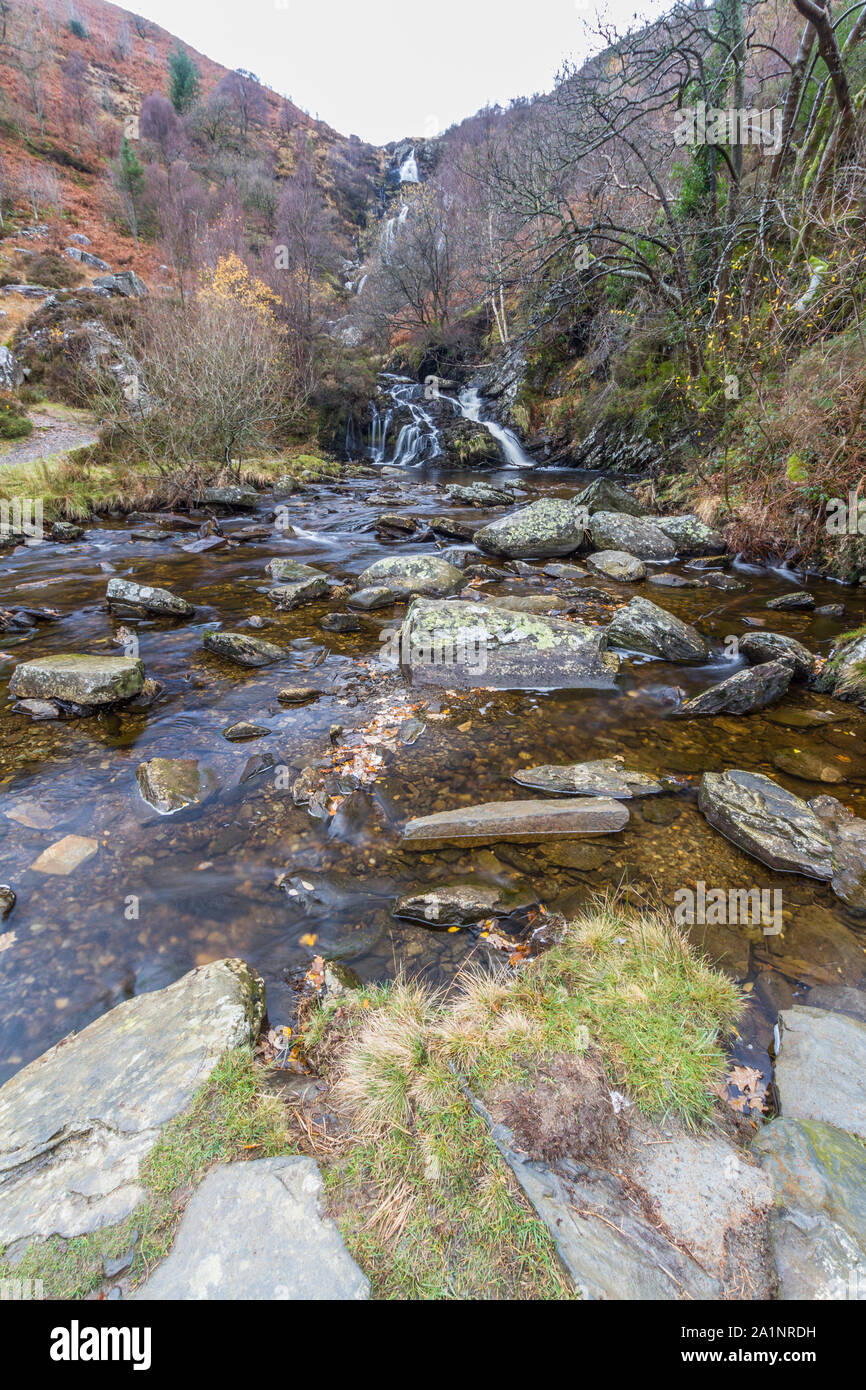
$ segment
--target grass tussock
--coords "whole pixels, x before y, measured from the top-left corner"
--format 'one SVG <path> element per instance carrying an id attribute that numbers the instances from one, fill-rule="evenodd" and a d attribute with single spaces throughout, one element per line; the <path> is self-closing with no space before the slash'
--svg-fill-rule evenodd
<path id="1" fill-rule="evenodd" d="M 212 1165 L 246 1159 L 269 1157 L 295 1151 L 280 1102 L 261 1094 L 251 1050 L 246 1047 L 225 1055 L 187 1111 L 170 1123 L 140 1170 L 139 1179 L 146 1198 L 124 1223 L 69 1240 L 57 1237 L 32 1245 L 15 1265 L 5 1262 L 0 1249 L 0 1278 L 41 1279 L 46 1299 L 80 1299 L 98 1289 L 104 1278 L 104 1261 L 117 1259 L 129 1251 L 133 1252 L 129 1274 L 136 1285 L 143 1282 L 155 1264 L 168 1253 L 178 1224 L 193 1192 Z"/>
<path id="2" fill-rule="evenodd" d="M 305 1046 L 327 1067 L 333 1102 L 342 1118 L 342 1137 L 330 1140 L 325 1151 L 331 1200 L 351 1250 L 370 1276 L 379 1297 L 562 1297 L 563 1286 L 549 1237 L 516 1189 L 469 1097 L 516 1097 L 542 1073 L 555 1089 L 564 1076 L 576 1091 L 592 1084 L 594 1105 L 608 1079 L 649 1115 L 671 1115 L 693 1128 L 709 1117 L 715 1100 L 711 1086 L 723 1076 L 725 1059 L 719 1039 L 736 1023 L 742 1005 L 736 986 L 697 955 L 669 918 L 659 913 L 636 914 L 621 900 L 608 897 L 566 927 L 558 943 L 515 973 L 467 969 L 447 996 L 407 980 L 331 1000 L 312 1017 L 305 1033 Z M 547 1151 L 557 1153 L 555 1135 Z"/>

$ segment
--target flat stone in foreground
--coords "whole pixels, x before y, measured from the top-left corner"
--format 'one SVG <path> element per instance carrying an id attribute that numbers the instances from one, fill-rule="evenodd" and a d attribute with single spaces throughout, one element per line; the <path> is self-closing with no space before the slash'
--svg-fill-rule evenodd
<path id="1" fill-rule="evenodd" d="M 866 1070 L 866 1024 L 845 1015 L 795 1004 L 779 1015 L 775 1079 L 782 1114 L 787 1118 L 828 1123 L 866 1140 L 866 1092 L 862 1083 Z"/>
<path id="2" fill-rule="evenodd" d="M 122 1003 L 21 1070 L 0 1089 L 0 1246 L 57 1235 L 69 1238 L 124 1220 L 145 1196 L 138 1182 L 139 1164 L 155 1145 L 166 1123 L 185 1109 L 226 1051 L 255 1041 L 264 1011 L 264 985 L 241 960 L 219 960 L 192 971 L 167 988 Z"/>
<path id="3" fill-rule="evenodd" d="M 79 654 L 68 654 L 35 658 L 16 667 L 9 685 L 10 694 L 21 698 L 58 699 L 85 706 L 105 705 L 131 699 L 141 691 L 145 674 L 143 662 L 136 658 Z"/>
<path id="4" fill-rule="evenodd" d="M 613 833 L 622 830 L 629 820 L 629 810 L 618 802 L 604 798 L 588 798 L 584 800 L 534 800 L 488 803 L 451 810 L 413 819 L 403 828 L 403 842 L 410 846 L 425 847 L 451 843 L 471 845 L 505 841 L 530 843 L 567 838 L 587 834 Z"/>
<path id="5" fill-rule="evenodd" d="M 283 1156 L 225 1165 L 212 1170 L 195 1193 L 182 1220 L 172 1250 L 145 1285 L 132 1298 L 137 1301 L 164 1300 L 300 1301 L 361 1300 L 369 1298 L 369 1282 L 345 1248 L 336 1224 L 321 1213 L 322 1180 L 316 1164 L 311 1158 Z"/>

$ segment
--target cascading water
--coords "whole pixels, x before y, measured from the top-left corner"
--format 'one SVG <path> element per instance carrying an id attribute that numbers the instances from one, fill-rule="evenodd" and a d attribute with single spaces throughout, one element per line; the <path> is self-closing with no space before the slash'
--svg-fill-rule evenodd
<path id="1" fill-rule="evenodd" d="M 399 176 L 401 183 L 418 183 L 420 180 L 418 166 L 414 146 L 400 167 Z"/>
<path id="2" fill-rule="evenodd" d="M 368 455 L 372 463 L 409 467 L 433 461 L 444 453 L 439 429 L 432 414 L 425 404 L 428 398 L 425 387 L 411 379 L 390 374 L 383 374 L 387 385 L 384 390 L 392 403 L 383 411 L 373 402 L 369 440 Z M 527 456 L 513 432 L 494 421 L 483 419 L 481 398 L 476 388 L 465 388 L 456 399 L 439 392 L 435 398 L 462 417 L 488 430 L 498 443 L 508 466 L 522 469 L 534 467 L 533 460 Z M 387 456 L 391 427 L 396 411 L 409 410 L 412 419 L 404 423 L 397 434 L 392 457 Z"/>
<path id="3" fill-rule="evenodd" d="M 516 468 L 533 468 L 533 460 L 526 455 L 514 433 L 496 422 L 481 418 L 481 399 L 477 390 L 470 387 L 461 392 L 458 401 L 460 412 L 464 418 L 481 425 L 497 440 L 508 464 Z"/>

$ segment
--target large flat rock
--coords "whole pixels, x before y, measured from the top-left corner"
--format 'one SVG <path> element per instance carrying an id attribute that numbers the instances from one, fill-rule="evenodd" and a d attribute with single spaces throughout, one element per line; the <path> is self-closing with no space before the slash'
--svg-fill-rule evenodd
<path id="1" fill-rule="evenodd" d="M 415 683 L 450 687 L 537 688 L 613 688 L 619 668 L 619 659 L 608 651 L 605 630 L 540 614 L 465 600 L 438 602 L 417 599 L 410 607 L 400 632 L 399 661 Z"/>
<path id="2" fill-rule="evenodd" d="M 93 656 L 85 654 L 68 654 L 36 658 L 17 666 L 10 681 L 9 692 L 19 698 L 56 699 L 87 706 L 110 704 L 130 699 L 141 691 L 144 681 L 144 665 L 140 659 L 116 656 Z"/>
<path id="3" fill-rule="evenodd" d="M 335 1222 L 321 1214 L 322 1181 L 316 1163 L 308 1157 L 276 1157 L 249 1162 L 238 1162 L 212 1169 L 196 1192 L 184 1215 L 171 1252 L 133 1300 L 225 1300 L 290 1301 L 361 1300 L 369 1298 L 369 1282 L 346 1249 Z"/>
<path id="4" fill-rule="evenodd" d="M 859 1140 L 832 1125 L 780 1116 L 762 1129 L 753 1142 L 764 1169 L 775 1185 L 776 1206 L 771 1219 L 771 1237 L 779 1285 L 779 1297 L 784 1300 L 866 1300 L 866 1151 Z"/>
<path id="5" fill-rule="evenodd" d="M 144 1195 L 137 1178 L 139 1165 L 158 1140 L 163 1126 L 184 1109 L 226 1052 L 256 1039 L 264 1009 L 264 988 L 260 979 L 240 960 L 220 960 L 194 970 L 169 987 L 125 1001 L 75 1035 L 67 1037 L 0 1087 L 0 1246 L 52 1236 L 74 1237 L 120 1221 L 132 1212 Z"/>
<path id="6" fill-rule="evenodd" d="M 794 1119 L 827 1123 L 866 1139 L 866 1024 L 846 1015 L 800 1005 L 795 1005 L 779 1015 L 775 1078 L 782 1116 Z"/>
<path id="7" fill-rule="evenodd" d="M 416 848 L 441 844 L 481 844 L 503 841 L 531 843 L 583 835 L 619 832 L 629 821 L 629 810 L 618 801 L 600 798 L 495 802 L 457 808 L 414 819 L 403 828 L 403 842 Z"/>

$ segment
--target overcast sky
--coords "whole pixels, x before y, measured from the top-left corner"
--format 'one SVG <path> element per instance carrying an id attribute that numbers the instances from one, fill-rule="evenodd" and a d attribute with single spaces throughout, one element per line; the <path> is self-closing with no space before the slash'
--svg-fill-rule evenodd
<path id="1" fill-rule="evenodd" d="M 584 56 L 590 48 L 582 21 L 593 16 L 598 0 L 231 0 L 133 0 L 129 5 L 226 67 L 249 69 L 268 85 L 345 134 L 354 133 L 378 145 L 409 135 L 432 135 L 490 102 L 505 104 L 513 97 L 549 89 L 563 58 Z M 602 7 L 606 18 L 626 28 L 638 10 L 643 16 L 663 10 L 661 0 L 606 0 Z"/>

